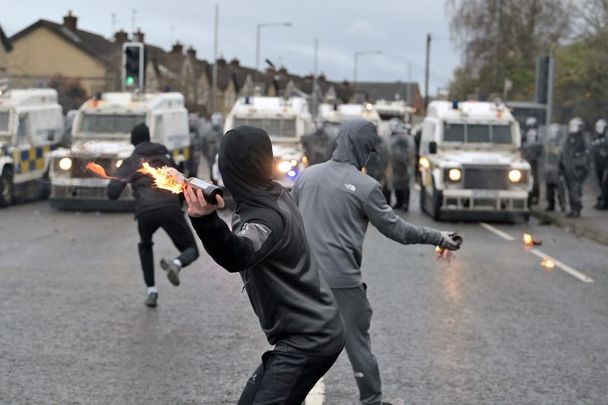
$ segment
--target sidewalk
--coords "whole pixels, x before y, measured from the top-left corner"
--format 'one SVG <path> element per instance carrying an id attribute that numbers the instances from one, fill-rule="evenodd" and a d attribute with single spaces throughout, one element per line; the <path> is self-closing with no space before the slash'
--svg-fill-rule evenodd
<path id="1" fill-rule="evenodd" d="M 583 195 L 583 207 L 580 218 L 566 218 L 564 214 L 559 211 L 559 204 L 556 208 L 555 212 L 545 212 L 546 200 L 541 195 L 541 203 L 531 207 L 531 214 L 542 221 L 546 221 L 561 227 L 580 236 L 586 237 L 602 244 L 608 245 L 608 210 L 597 210 L 592 207 L 596 204 L 597 191 L 596 187 L 592 184 L 587 183 Z"/>

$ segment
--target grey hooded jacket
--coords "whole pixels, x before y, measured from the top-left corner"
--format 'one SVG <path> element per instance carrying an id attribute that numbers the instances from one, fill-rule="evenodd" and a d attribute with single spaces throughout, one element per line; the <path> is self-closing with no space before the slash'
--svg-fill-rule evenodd
<path id="1" fill-rule="evenodd" d="M 365 120 L 352 120 L 342 125 L 335 150 L 330 161 L 309 167 L 303 171 L 295 183 L 292 192 L 304 221 L 306 234 L 314 257 L 323 276 L 331 288 L 349 288 L 359 286 L 362 282 L 361 274 L 362 246 L 369 221 L 387 237 L 403 244 L 440 244 L 441 233 L 434 229 L 413 226 L 395 214 L 384 198 L 380 184 L 373 178 L 361 172 L 370 154 L 374 150 L 378 137 L 375 125 Z"/>

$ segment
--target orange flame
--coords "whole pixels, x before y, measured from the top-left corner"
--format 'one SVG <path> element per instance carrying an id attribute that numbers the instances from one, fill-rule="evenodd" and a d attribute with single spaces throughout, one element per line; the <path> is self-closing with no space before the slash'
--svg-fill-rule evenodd
<path id="1" fill-rule="evenodd" d="M 530 246 L 534 245 L 534 241 L 533 237 L 529 234 L 528 233 L 524 233 L 523 237 L 523 241 L 524 245 L 529 246 Z"/>
<path id="2" fill-rule="evenodd" d="M 541 262 L 541 267 L 543 267 L 549 270 L 553 270 L 554 269 L 556 265 L 555 264 L 551 259 L 547 258 L 543 258 Z"/>
<path id="3" fill-rule="evenodd" d="M 105 179 L 114 179 L 114 177 L 108 176 L 106 173 L 104 168 L 100 165 L 96 163 L 92 162 L 88 162 L 85 167 L 87 169 L 91 171 L 100 177 L 101 177 Z"/>
<path id="4" fill-rule="evenodd" d="M 158 168 L 151 167 L 147 162 L 143 162 L 141 168 L 137 170 L 140 173 L 151 176 L 154 180 L 154 187 L 170 191 L 176 195 L 184 191 L 184 181 L 178 177 L 181 175 L 178 171 L 171 167 L 165 166 Z"/>

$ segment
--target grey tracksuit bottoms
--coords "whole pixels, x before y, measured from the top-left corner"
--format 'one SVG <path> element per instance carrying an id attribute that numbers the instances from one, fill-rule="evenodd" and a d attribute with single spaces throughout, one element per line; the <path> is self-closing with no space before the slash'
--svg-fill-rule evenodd
<path id="1" fill-rule="evenodd" d="M 381 382 L 378 364 L 376 358 L 372 352 L 369 331 L 371 319 L 373 312 L 366 295 L 366 284 L 351 288 L 331 288 L 337 301 L 345 323 L 347 338 L 345 348 L 354 372 L 355 380 L 359 389 L 361 405 L 378 405 L 382 404 Z"/>

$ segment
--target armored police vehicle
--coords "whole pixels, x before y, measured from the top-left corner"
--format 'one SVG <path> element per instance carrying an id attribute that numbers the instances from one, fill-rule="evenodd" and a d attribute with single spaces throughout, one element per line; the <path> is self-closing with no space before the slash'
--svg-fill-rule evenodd
<path id="1" fill-rule="evenodd" d="M 531 176 L 529 163 L 522 159 L 519 150 L 521 136 L 517 122 L 503 103 L 435 101 L 429 104 L 427 115 L 422 125 L 419 166 L 421 174 L 420 204 L 422 209 L 436 219 L 497 219 L 510 220 L 520 216 L 527 220 L 529 216 L 528 197 L 534 180 Z"/>
<path id="2" fill-rule="evenodd" d="M 274 179 L 286 188 L 291 188 L 297 176 L 307 164 L 302 148 L 301 137 L 312 130 L 313 123 L 306 98 L 300 97 L 281 97 L 247 96 L 238 99 L 230 112 L 226 117 L 224 130 L 228 131 L 242 125 L 250 125 L 264 129 L 270 137 L 272 142 L 274 158 Z M 213 177 L 215 181 L 221 184 L 216 164 L 213 171 Z"/>
<path id="3" fill-rule="evenodd" d="M 191 151 L 188 116 L 182 93 L 144 93 L 119 92 L 100 94 L 84 103 L 78 111 L 73 123 L 71 148 L 58 149 L 52 153 L 50 168 L 51 191 L 50 200 L 52 207 L 60 209 L 129 210 L 134 208 L 134 200 L 129 187 L 125 188 L 119 199 L 111 201 L 107 199 L 106 188 L 109 180 L 99 177 L 85 168 L 87 162 L 93 162 L 102 166 L 108 176 L 113 176 L 124 159 L 131 154 L 134 148 L 130 141 L 130 131 L 137 123 L 146 123 L 150 129 L 151 141 L 163 144 L 170 150 L 181 171 L 189 176 L 195 174 L 196 168 Z"/>
<path id="4" fill-rule="evenodd" d="M 48 184 L 46 180 L 47 170 L 47 160 L 50 152 L 57 147 L 63 136 L 63 123 L 62 108 L 57 102 L 57 92 L 52 89 L 23 89 L 19 90 L 10 90 L 0 95 L 0 207 L 11 205 L 17 198 L 36 198 L 47 194 Z"/>

